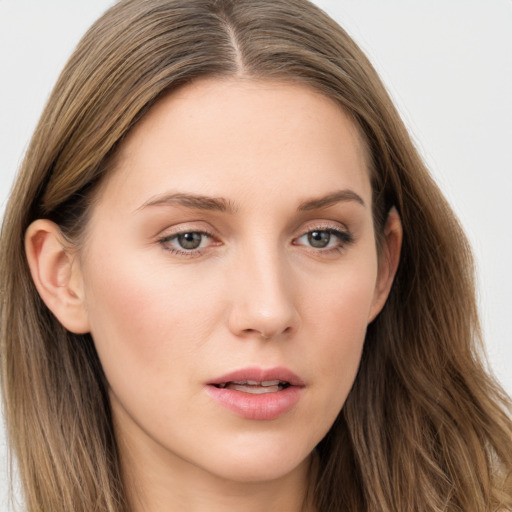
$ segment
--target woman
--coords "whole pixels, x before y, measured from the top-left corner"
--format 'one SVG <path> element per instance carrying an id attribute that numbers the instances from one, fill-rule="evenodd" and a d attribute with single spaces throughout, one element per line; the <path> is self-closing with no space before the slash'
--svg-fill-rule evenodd
<path id="1" fill-rule="evenodd" d="M 386 92 L 366 58 L 340 27 L 309 3 L 285 0 L 211 1 L 129 0 L 118 3 L 89 30 L 60 77 L 31 143 L 5 217 L 2 238 L 2 378 L 9 435 L 18 462 L 28 510 L 148 510 L 488 511 L 512 508 L 509 400 L 482 368 L 471 255 L 460 226 L 420 160 Z"/>

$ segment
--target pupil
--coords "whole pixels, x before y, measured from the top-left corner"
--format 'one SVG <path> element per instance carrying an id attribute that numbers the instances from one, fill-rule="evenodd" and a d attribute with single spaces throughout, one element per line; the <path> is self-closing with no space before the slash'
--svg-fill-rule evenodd
<path id="1" fill-rule="evenodd" d="M 197 249 L 201 243 L 202 235 L 199 233 L 190 232 L 192 233 L 186 233 L 178 235 L 178 242 L 182 248 L 187 249 Z"/>
<path id="2" fill-rule="evenodd" d="M 308 240 L 311 246 L 317 248 L 324 248 L 329 244 L 331 235 L 328 231 L 313 231 L 308 234 Z"/>

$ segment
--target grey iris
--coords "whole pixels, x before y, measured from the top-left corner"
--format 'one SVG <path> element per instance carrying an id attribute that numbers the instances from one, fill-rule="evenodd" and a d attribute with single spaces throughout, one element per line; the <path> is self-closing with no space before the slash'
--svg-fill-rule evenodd
<path id="1" fill-rule="evenodd" d="M 185 249 L 196 249 L 200 246 L 202 238 L 202 234 L 194 232 L 184 233 L 177 236 L 177 239 L 180 246 Z"/>
<path id="2" fill-rule="evenodd" d="M 324 231 L 313 231 L 308 234 L 308 241 L 312 247 L 319 248 L 325 248 L 329 244 L 331 236 L 330 232 Z"/>

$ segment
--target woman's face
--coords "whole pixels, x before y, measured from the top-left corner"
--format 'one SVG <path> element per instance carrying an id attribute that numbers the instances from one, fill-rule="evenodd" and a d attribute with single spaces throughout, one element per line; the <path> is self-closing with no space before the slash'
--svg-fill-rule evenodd
<path id="1" fill-rule="evenodd" d="M 103 186 L 93 210 L 79 269 L 87 321 L 107 378 L 116 430 L 125 457 L 154 468 L 163 467 L 189 474 L 207 474 L 238 481 L 262 481 L 282 477 L 303 467 L 315 446 L 328 431 L 344 403 L 358 370 L 367 325 L 380 309 L 385 298 L 378 267 L 371 208 L 371 191 L 364 148 L 354 124 L 332 101 L 304 86 L 234 79 L 197 81 L 160 100 L 124 141 L 114 171 Z"/>

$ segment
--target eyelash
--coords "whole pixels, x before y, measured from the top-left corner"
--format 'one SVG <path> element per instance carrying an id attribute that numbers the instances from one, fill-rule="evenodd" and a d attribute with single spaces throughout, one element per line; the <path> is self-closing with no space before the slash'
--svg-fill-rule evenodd
<path id="1" fill-rule="evenodd" d="M 330 226 L 316 226 L 307 230 L 293 240 L 293 245 L 303 245 L 294 242 L 300 239 L 315 232 L 326 233 L 330 236 L 335 236 L 338 240 L 336 247 L 321 248 L 317 248 L 310 246 L 304 246 L 317 253 L 323 253 L 340 252 L 354 242 L 354 237 L 350 232 Z M 190 234 L 196 234 L 211 240 L 215 238 L 211 233 L 200 230 L 185 230 L 160 238 L 157 242 L 167 251 L 178 256 L 189 257 L 197 257 L 203 254 L 203 248 L 189 249 L 191 250 L 181 249 L 168 245 L 172 241 L 177 239 L 178 237 Z M 329 239 L 328 243 L 332 242 Z"/>

